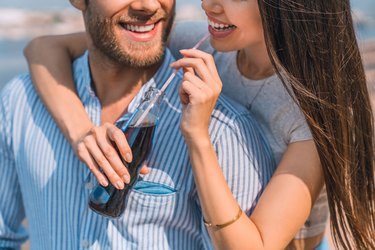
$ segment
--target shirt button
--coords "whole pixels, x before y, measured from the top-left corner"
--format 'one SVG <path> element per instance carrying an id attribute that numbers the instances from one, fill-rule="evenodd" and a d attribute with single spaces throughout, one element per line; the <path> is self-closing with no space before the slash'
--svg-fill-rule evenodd
<path id="1" fill-rule="evenodd" d="M 82 247 L 87 248 L 89 247 L 89 243 L 88 240 L 85 239 L 81 241 L 81 243 Z"/>
<path id="2" fill-rule="evenodd" d="M 92 182 L 89 182 L 85 183 L 86 190 L 87 189 L 92 190 L 94 188 L 94 184 Z"/>

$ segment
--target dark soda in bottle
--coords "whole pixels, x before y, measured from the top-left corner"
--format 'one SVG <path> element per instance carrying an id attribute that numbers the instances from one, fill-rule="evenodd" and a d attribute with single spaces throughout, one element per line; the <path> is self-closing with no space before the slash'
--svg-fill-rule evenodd
<path id="1" fill-rule="evenodd" d="M 127 167 L 131 179 L 129 184 L 125 184 L 124 189 L 120 190 L 116 189 L 111 183 L 106 187 L 99 185 L 96 186 L 89 198 L 89 207 L 94 211 L 104 216 L 115 218 L 119 217 L 124 211 L 126 198 L 128 193 L 137 181 L 142 164 L 147 157 L 151 149 L 154 134 L 158 118 L 160 99 L 153 103 L 151 102 L 156 95 L 161 96 L 160 91 L 152 87 L 146 94 L 144 99 L 134 114 L 125 124 L 120 122 L 121 123 L 115 124 L 124 132 L 132 151 L 133 157 L 132 162 L 128 163 L 123 160 L 123 164 Z M 150 110 L 143 119 L 142 114 L 148 107 Z M 142 121 L 138 121 L 141 117 Z M 151 107 L 148 105 L 154 105 Z"/>

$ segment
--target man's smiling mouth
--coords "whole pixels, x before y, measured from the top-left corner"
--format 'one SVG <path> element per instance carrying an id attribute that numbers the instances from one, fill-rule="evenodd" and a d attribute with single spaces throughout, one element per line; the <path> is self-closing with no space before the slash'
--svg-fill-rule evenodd
<path id="1" fill-rule="evenodd" d="M 139 33 L 144 33 L 152 31 L 155 28 L 156 24 L 156 23 L 145 25 L 147 24 L 134 24 L 124 23 L 120 23 L 121 26 L 125 29 L 132 32 Z"/>
<path id="2" fill-rule="evenodd" d="M 143 25 L 130 24 L 122 23 L 121 25 L 123 28 L 132 32 L 142 33 L 149 32 L 155 28 L 155 24 Z"/>

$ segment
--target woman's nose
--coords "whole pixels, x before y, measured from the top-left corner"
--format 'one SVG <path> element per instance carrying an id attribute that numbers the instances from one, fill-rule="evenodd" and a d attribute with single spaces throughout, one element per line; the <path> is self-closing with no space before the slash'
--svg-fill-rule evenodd
<path id="1" fill-rule="evenodd" d="M 204 11 L 209 14 L 218 14 L 222 12 L 223 10 L 223 6 L 222 8 L 221 1 L 219 0 L 201 0 L 201 6 Z"/>

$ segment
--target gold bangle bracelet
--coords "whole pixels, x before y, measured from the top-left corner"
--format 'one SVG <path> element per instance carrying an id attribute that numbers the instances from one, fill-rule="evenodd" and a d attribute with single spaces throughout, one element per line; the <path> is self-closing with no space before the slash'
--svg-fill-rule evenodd
<path id="1" fill-rule="evenodd" d="M 242 213 L 241 207 L 239 205 L 239 210 L 236 216 L 231 220 L 225 223 L 221 224 L 216 224 L 216 225 L 210 222 L 207 222 L 203 217 L 203 221 L 206 227 L 213 227 L 218 230 L 228 226 L 234 223 L 235 222 L 241 217 Z"/>

